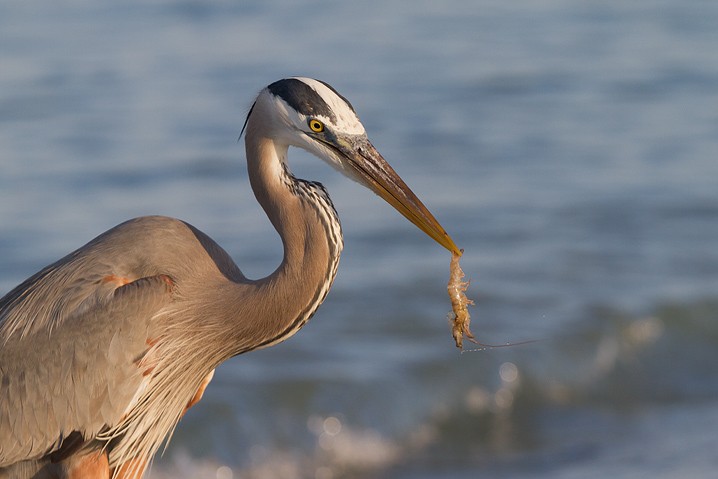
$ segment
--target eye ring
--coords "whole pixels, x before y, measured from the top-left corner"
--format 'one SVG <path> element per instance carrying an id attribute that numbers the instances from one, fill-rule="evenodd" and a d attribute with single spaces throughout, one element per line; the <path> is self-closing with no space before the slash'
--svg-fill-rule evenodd
<path id="1" fill-rule="evenodd" d="M 314 118 L 308 120 L 308 125 L 311 130 L 316 133 L 320 133 L 324 131 L 325 127 L 323 123 L 320 121 Z"/>

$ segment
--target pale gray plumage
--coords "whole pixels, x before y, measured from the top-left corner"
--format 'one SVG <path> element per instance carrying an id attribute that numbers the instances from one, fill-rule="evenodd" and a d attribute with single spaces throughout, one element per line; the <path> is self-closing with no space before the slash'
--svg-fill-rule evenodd
<path id="1" fill-rule="evenodd" d="M 434 218 L 370 144 L 351 105 L 328 85 L 307 78 L 281 80 L 262 90 L 247 117 L 245 137 L 249 178 L 256 196 L 283 241 L 284 258 L 273 274 L 260 280 L 247 280 L 225 251 L 201 231 L 179 220 L 159 216 L 138 218 L 119 225 L 25 281 L 0 300 L 0 477 L 31 477 L 37 471 L 74 454 L 105 448 L 112 468 L 133 459 L 149 459 L 171 433 L 203 381 L 223 361 L 235 355 L 280 342 L 295 333 L 311 317 L 325 297 L 335 276 L 342 247 L 341 229 L 333 206 L 322 185 L 292 177 L 285 158 L 289 145 L 304 148 L 375 191 L 447 249 L 459 251 Z"/>

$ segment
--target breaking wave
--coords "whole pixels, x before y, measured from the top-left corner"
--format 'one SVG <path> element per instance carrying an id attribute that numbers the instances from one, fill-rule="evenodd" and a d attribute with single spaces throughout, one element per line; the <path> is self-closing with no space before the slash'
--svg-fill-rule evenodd
<path id="1" fill-rule="evenodd" d="M 225 479 L 313 478 L 318 479 L 406 477 L 442 477 L 442 471 L 452 470 L 450 477 L 473 477 L 477 471 L 511 473 L 513 478 L 543 470 L 553 474 L 566 464 L 581 465 L 589 470 L 593 461 L 603 461 L 610 441 L 614 450 L 616 439 L 630 422 L 635 436 L 625 445 L 628 455 L 633 447 L 638 456 L 648 449 L 661 450 L 663 439 L 652 432 L 667 417 L 677 416 L 676 421 L 689 428 L 692 421 L 718 421 L 716 414 L 697 417 L 680 413 L 688 405 L 700 412 L 702 404 L 712 405 L 718 393 L 718 300 L 708 300 L 687 304 L 670 304 L 656 308 L 651 314 L 636 316 L 608 308 L 593 308 L 570 335 L 512 349 L 511 360 L 496 360 L 490 353 L 482 356 L 482 361 L 495 362 L 490 369 L 493 380 L 471 381 L 434 404 L 414 426 L 401 432 L 352 424 L 342 415 L 311 415 L 306 421 L 306 439 L 300 448 L 293 444 L 254 445 L 238 464 L 227 464 L 213 459 L 193 458 L 186 453 L 175 453 L 156 464 L 150 477 L 157 479 L 173 477 Z M 701 445 L 688 442 L 684 447 L 699 451 Z M 652 424 L 651 419 L 655 410 L 663 411 Z M 675 477 L 663 470 L 655 477 Z M 687 453 L 685 461 L 697 462 L 695 457 Z"/>

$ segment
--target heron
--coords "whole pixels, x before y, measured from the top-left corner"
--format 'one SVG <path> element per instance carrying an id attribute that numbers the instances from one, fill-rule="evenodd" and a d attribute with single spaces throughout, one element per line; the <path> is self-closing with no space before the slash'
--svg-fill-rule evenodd
<path id="1" fill-rule="evenodd" d="M 456 255 L 460 251 L 437 220 L 373 146 L 351 103 L 326 82 L 303 77 L 281 79 L 262 89 L 249 110 L 240 137 L 244 134 L 248 177 L 255 196 L 283 243 L 283 259 L 275 271 L 263 279 L 247 279 L 226 251 L 202 231 L 181 220 L 159 216 L 137 217 L 114 227 L 24 281 L 0 299 L 0 478 L 93 478 L 140 479 L 158 449 L 168 441 L 184 413 L 200 400 L 218 365 L 234 356 L 280 343 L 296 333 L 309 320 L 326 297 L 336 274 L 343 242 L 339 218 L 325 188 L 319 183 L 294 177 L 287 164 L 289 146 L 304 149 L 377 194 L 438 243 Z"/>

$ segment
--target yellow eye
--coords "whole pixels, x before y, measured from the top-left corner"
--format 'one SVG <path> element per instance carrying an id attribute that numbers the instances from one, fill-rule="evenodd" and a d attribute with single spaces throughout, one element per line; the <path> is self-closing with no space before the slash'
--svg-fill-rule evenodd
<path id="1" fill-rule="evenodd" d="M 320 132 L 324 131 L 324 124 L 320 121 L 316 119 L 311 119 L 307 122 L 310 128 L 313 132 L 321 133 Z"/>

